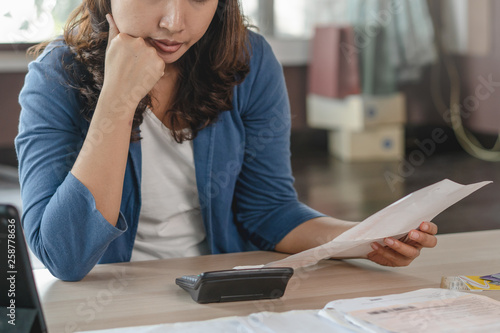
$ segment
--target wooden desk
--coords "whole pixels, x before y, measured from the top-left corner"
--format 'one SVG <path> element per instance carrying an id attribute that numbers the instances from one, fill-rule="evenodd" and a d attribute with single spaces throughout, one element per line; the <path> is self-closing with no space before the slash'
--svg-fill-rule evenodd
<path id="1" fill-rule="evenodd" d="M 47 270 L 35 270 L 35 276 L 49 330 L 53 332 L 71 332 L 77 330 L 87 330 L 201 320 L 266 311 L 280 312 L 297 309 L 320 309 L 328 302 L 337 299 L 371 296 L 405 292 L 423 288 L 439 288 L 441 276 L 470 275 L 481 275 L 500 272 L 500 230 L 440 235 L 437 248 L 431 250 L 427 249 L 410 267 L 398 268 L 383 267 L 364 260 L 327 260 L 306 269 L 297 270 L 289 283 L 284 297 L 277 300 L 239 302 L 201 305 L 194 302 L 188 293 L 175 285 L 174 278 L 187 274 L 197 274 L 204 271 L 232 268 L 237 265 L 250 265 L 261 264 L 286 257 L 286 255 L 272 252 L 258 252 L 207 256 L 156 261 L 98 265 L 81 282 L 64 282 L 53 278 Z M 500 301 L 500 292 L 490 291 L 481 293 Z"/>

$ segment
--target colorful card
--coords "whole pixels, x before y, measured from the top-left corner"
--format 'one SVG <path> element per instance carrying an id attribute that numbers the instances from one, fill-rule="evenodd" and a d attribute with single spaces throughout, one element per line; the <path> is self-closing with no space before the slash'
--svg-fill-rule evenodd
<path id="1" fill-rule="evenodd" d="M 483 290 L 500 290 L 500 273 L 496 274 L 481 276 L 454 276 L 442 277 L 441 288 L 457 290 L 474 290 L 478 291 Z"/>

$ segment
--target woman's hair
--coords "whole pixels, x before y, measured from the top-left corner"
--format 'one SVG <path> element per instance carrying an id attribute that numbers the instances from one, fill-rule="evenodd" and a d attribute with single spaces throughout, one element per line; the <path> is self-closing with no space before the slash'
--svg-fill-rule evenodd
<path id="1" fill-rule="evenodd" d="M 199 131 L 216 121 L 220 112 L 232 109 L 233 87 L 243 81 L 249 71 L 250 46 L 248 42 L 247 23 L 241 13 L 238 0 L 219 0 L 217 11 L 205 35 L 182 56 L 176 63 L 179 70 L 179 76 L 175 90 L 172 105 L 165 115 L 171 120 L 171 132 L 177 142 L 194 139 Z M 109 26 L 105 15 L 112 12 L 110 0 L 83 0 L 81 4 L 73 11 L 68 20 L 64 32 L 64 40 L 74 53 L 77 61 L 83 65 L 86 71 L 82 74 L 78 67 L 68 64 L 66 69 L 72 72 L 73 76 L 77 77 L 76 83 L 84 105 L 82 115 L 90 122 L 103 85 L 105 54 L 108 41 Z M 132 126 L 131 141 L 140 141 L 140 133 L 138 127 L 142 122 L 145 109 L 152 106 L 152 98 L 149 94 L 137 105 Z M 43 43 L 31 48 L 30 53 L 39 54 L 49 43 Z M 187 126 L 191 131 L 181 131 Z"/>

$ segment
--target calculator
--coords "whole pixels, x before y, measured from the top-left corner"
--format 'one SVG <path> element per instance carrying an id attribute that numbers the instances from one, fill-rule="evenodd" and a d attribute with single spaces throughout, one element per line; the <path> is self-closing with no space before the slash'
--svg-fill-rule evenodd
<path id="1" fill-rule="evenodd" d="M 266 268 L 236 269 L 204 272 L 198 275 L 186 275 L 176 279 L 176 284 L 188 292 L 189 292 L 193 300 L 199 303 L 230 302 L 235 301 L 255 300 L 264 299 L 274 299 L 282 297 L 284 293 L 289 280 L 293 276 L 293 268 L 284 267 L 272 268 Z"/>

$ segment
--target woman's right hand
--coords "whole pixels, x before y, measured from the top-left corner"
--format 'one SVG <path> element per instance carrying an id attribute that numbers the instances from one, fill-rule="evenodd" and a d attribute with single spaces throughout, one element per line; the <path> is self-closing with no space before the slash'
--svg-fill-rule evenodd
<path id="1" fill-rule="evenodd" d="M 164 75 L 165 65 L 164 61 L 159 57 L 155 48 L 147 44 L 144 39 L 140 37 L 136 38 L 125 33 L 121 33 L 117 27 L 111 14 L 106 14 L 109 25 L 109 34 L 106 52 L 103 90 L 128 105 L 133 106 L 134 111 L 138 104 L 152 89 L 161 77 Z"/>
<path id="2" fill-rule="evenodd" d="M 109 38 L 105 58 L 104 83 L 84 143 L 72 168 L 71 172 L 91 193 L 95 201 L 95 207 L 112 226 L 116 226 L 119 220 L 124 181 L 129 153 L 131 131 L 134 124 L 133 117 L 138 104 L 152 89 L 162 76 L 165 68 L 165 63 L 158 55 L 156 49 L 147 45 L 143 38 L 135 38 L 125 33 L 120 33 L 110 14 L 107 18 L 110 26 L 109 31 Z M 85 223 L 88 221 L 79 221 Z"/>

